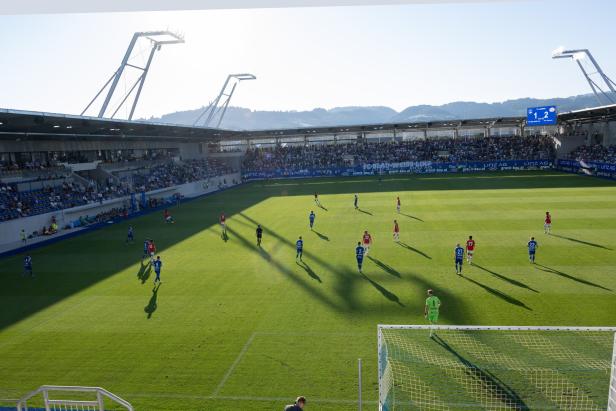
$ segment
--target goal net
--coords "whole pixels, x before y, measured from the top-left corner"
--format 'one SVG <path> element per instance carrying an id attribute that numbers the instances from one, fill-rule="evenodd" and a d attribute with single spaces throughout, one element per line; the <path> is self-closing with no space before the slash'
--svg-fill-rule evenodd
<path id="1" fill-rule="evenodd" d="M 548 327 L 513 327 L 378 325 L 378 340 L 379 411 L 419 410 L 603 410 L 616 411 L 615 338 L 616 328 Z"/>

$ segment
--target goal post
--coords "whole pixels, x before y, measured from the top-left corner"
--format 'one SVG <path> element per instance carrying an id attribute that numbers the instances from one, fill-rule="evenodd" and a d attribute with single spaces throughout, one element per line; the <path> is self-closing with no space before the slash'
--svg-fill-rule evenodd
<path id="1" fill-rule="evenodd" d="M 616 327 L 442 326 L 416 325 L 378 325 L 378 378 L 380 411 L 425 410 L 605 410 L 616 411 Z"/>
<path id="2" fill-rule="evenodd" d="M 34 403 L 42 406 L 44 411 L 103 411 L 112 409 L 116 410 L 121 409 L 128 411 L 133 411 L 133 407 L 130 403 L 118 396 L 100 387 L 43 385 L 37 389 L 25 395 L 17 402 L 16 409 L 18 411 L 41 410 L 35 405 L 28 405 Z"/>

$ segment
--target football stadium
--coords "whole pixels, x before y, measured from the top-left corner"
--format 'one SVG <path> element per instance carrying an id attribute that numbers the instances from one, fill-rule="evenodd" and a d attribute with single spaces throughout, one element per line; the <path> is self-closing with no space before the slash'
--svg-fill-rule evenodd
<path id="1" fill-rule="evenodd" d="M 485 115 L 375 122 L 371 120 L 261 128 L 224 126 L 236 87 L 263 74 L 229 74 L 218 94 L 188 121 L 177 123 L 141 118 L 134 114 L 156 83 L 145 76 L 176 45 L 201 40 L 168 30 L 135 32 L 119 65 L 82 113 L 68 114 L 12 108 L 0 108 L 0 410 L 382 410 L 616 410 L 616 85 L 608 75 L 616 70 L 588 49 L 557 49 L 551 57 L 576 60 L 574 81 L 590 87 L 588 106 L 570 108 L 556 100 L 516 107 L 514 115 Z M 146 61 L 128 87 L 120 87 L 127 71 L 136 67 L 130 58 L 140 40 L 147 40 Z"/>

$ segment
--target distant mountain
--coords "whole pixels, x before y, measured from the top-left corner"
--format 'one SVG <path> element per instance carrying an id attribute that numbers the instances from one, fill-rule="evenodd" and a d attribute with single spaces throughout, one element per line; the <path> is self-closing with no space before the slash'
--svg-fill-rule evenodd
<path id="1" fill-rule="evenodd" d="M 426 105 L 410 106 L 399 113 L 388 107 L 343 107 L 328 109 L 317 108 L 310 111 L 254 111 L 246 108 L 229 107 L 221 127 L 234 130 L 250 130 L 292 128 L 302 128 L 326 126 L 339 126 L 363 124 L 436 121 L 441 120 L 474 119 L 497 117 L 525 116 L 526 108 L 550 104 L 558 106 L 560 112 L 564 112 L 598 106 L 594 95 L 587 94 L 572 97 L 545 99 L 524 98 L 495 103 L 453 102 L 438 106 Z M 149 121 L 176 124 L 192 125 L 204 108 L 167 114 L 157 118 L 150 118 Z"/>

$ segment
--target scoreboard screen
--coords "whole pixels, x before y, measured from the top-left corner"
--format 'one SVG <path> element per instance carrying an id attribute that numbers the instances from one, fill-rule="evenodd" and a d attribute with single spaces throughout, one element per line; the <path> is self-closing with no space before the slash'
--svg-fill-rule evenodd
<path id="1" fill-rule="evenodd" d="M 527 126 L 534 126 L 557 125 L 557 110 L 556 106 L 544 106 L 542 107 L 535 107 L 527 109 Z"/>

